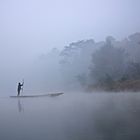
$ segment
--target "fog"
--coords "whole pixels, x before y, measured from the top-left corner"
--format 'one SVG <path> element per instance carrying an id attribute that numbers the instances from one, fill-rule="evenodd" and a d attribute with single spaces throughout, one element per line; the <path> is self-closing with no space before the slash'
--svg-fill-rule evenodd
<path id="1" fill-rule="evenodd" d="M 16 91 L 17 82 L 22 81 L 23 77 L 25 80 L 25 89 L 32 91 L 38 90 L 37 92 L 45 91 L 44 87 L 38 87 L 37 89 L 37 84 L 41 78 L 40 71 L 32 72 L 33 68 L 39 67 L 43 69 L 40 65 L 44 64 L 33 65 L 36 63 L 43 63 L 38 60 L 40 56 L 49 54 L 53 48 L 57 48 L 59 51 L 63 51 L 64 46 L 68 46 L 72 42 L 76 42 L 80 40 L 86 40 L 93 39 L 97 42 L 105 40 L 106 36 L 110 35 L 120 40 L 126 37 L 131 34 L 139 31 L 140 19 L 138 18 L 138 14 L 140 11 L 139 6 L 138 6 L 140 2 L 137 0 L 126 0 L 122 1 L 120 0 L 116 1 L 110 0 L 105 1 L 97 0 L 82 0 L 73 1 L 75 0 L 67 1 L 62 0 L 56 1 L 57 0 L 45 1 L 44 0 L 38 1 L 34 1 L 30 0 L 20 1 L 14 0 L 12 1 L 9 0 L 5 1 L 0 1 L 0 48 L 1 48 L 0 55 L 0 62 L 1 68 L 0 77 L 0 94 L 6 95 L 15 93 Z M 49 82 L 52 78 L 52 69 L 56 69 L 53 66 L 45 64 L 48 69 L 45 70 L 51 74 L 46 74 L 46 85 L 51 85 L 46 87 L 47 91 L 56 90 L 61 90 L 60 86 L 55 88 L 56 84 L 55 83 L 54 89 L 48 87 L 53 86 Z M 34 80 L 28 77 L 32 74 L 37 76 Z M 60 77 L 60 83 L 63 82 L 63 76 L 59 75 L 62 79 Z M 44 63 L 54 63 L 50 61 Z M 80 72 L 83 73 L 84 69 Z M 49 59 L 48 57 L 45 59 Z"/>
<path id="2" fill-rule="evenodd" d="M 24 94 L 39 94 L 53 92 L 61 92 L 84 91 L 92 89 L 96 86 L 102 89 L 115 90 L 120 90 L 122 86 L 124 88 L 122 90 L 127 89 L 137 90 L 140 88 L 138 87 L 140 76 L 139 70 L 140 62 L 139 56 L 140 48 L 140 33 L 135 33 L 121 40 L 117 40 L 111 36 L 107 37 L 105 41 L 96 42 L 93 39 L 83 40 L 71 43 L 61 49 L 57 48 L 54 48 L 48 52 L 39 55 L 31 61 L 29 61 L 25 64 L 19 64 L 22 66 L 18 69 L 22 69 L 17 75 L 17 70 L 10 73 L 13 77 L 8 81 L 11 82 L 14 78 L 16 84 L 16 80 L 22 81 L 23 77 L 25 81 L 24 90 Z"/>
<path id="3" fill-rule="evenodd" d="M 1 0 L 0 3 L 0 115 L 0 139 L 5 140 L 23 140 L 27 139 L 42 140 L 117 140 L 140 140 L 139 130 L 140 106 L 140 51 L 140 20 L 139 16 L 140 10 L 140 0 L 60 0 L 25 0 L 21 1 L 17 0 Z M 16 97 L 18 87 L 18 96 Z"/>

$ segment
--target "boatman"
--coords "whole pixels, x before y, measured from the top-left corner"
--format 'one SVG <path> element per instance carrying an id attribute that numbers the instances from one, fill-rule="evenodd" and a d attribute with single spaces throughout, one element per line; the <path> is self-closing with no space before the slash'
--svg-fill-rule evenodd
<path id="1" fill-rule="evenodd" d="M 21 95 L 20 94 L 20 92 L 23 86 L 24 82 L 24 80 L 22 84 L 19 82 L 18 85 L 18 90 L 17 88 L 18 95 L 17 96 Z"/>

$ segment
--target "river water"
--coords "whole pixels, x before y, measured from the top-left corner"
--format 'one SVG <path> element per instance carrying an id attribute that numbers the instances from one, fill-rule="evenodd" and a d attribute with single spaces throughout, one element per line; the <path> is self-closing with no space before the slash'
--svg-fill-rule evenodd
<path id="1" fill-rule="evenodd" d="M 29 98 L 19 98 L 21 99 L 6 97 L 0 98 L 0 140 L 140 140 L 140 93 L 99 93 L 66 93 L 62 95 L 55 97 Z"/>

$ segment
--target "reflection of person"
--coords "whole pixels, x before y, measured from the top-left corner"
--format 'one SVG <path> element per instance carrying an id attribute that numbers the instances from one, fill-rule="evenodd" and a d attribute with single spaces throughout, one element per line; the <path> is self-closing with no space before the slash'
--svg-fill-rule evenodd
<path id="1" fill-rule="evenodd" d="M 18 90 L 17 88 L 18 95 L 17 96 L 21 95 L 20 94 L 20 92 L 24 83 L 24 81 L 21 85 L 21 83 L 18 83 Z"/>
<path id="2" fill-rule="evenodd" d="M 20 99 L 18 99 L 18 111 L 20 112 L 24 112 L 24 110 L 23 106 L 20 101 Z"/>

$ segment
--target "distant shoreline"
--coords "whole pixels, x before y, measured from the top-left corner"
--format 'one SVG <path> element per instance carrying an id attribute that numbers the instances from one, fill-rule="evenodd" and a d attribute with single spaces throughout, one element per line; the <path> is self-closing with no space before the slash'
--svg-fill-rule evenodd
<path id="1" fill-rule="evenodd" d="M 98 90 L 109 91 L 113 91 L 117 92 L 126 91 L 139 92 L 140 90 L 140 80 L 128 80 L 124 81 L 119 82 L 121 81 L 112 82 L 111 84 L 105 84 L 107 83 L 101 84 L 90 85 L 87 89 L 89 91 Z"/>

